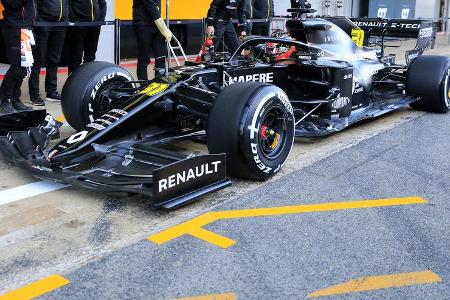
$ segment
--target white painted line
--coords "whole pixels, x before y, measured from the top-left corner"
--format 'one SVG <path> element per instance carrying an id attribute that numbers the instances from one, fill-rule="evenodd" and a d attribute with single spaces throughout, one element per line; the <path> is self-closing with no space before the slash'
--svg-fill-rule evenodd
<path id="1" fill-rule="evenodd" d="M 28 198 L 36 196 L 68 187 L 68 185 L 64 185 L 59 183 L 42 180 L 42 181 L 37 182 L 24 185 L 13 188 L 0 191 L 0 205 L 3 205 L 22 200 Z"/>

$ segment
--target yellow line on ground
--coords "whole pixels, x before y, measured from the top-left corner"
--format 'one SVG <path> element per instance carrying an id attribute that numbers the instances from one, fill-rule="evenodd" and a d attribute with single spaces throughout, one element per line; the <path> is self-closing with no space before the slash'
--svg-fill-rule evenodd
<path id="1" fill-rule="evenodd" d="M 420 204 L 429 203 L 421 197 L 405 197 L 403 198 L 397 198 L 374 200 L 367 200 L 347 202 L 327 203 L 280 207 L 234 210 L 206 213 L 190 220 L 162 231 L 149 237 L 148 240 L 159 245 L 166 243 L 174 239 L 184 235 L 191 235 L 223 248 L 227 248 L 235 244 L 235 241 L 204 229 L 201 227 L 222 219 L 231 219 L 268 216 L 295 214 L 316 212 L 335 211 L 345 210 L 405 205 Z"/>
<path id="2" fill-rule="evenodd" d="M 358 292 L 382 289 L 406 286 L 425 284 L 440 282 L 443 282 L 440 276 L 430 270 L 426 271 L 394 274 L 364 277 L 356 279 L 321 290 L 312 293 L 308 295 L 308 298 L 313 298 L 317 297 Z"/>
<path id="3" fill-rule="evenodd" d="M 227 293 L 225 294 L 215 294 L 200 296 L 191 297 L 183 298 L 178 298 L 174 300 L 233 300 L 237 299 L 235 293 Z"/>
<path id="4" fill-rule="evenodd" d="M 32 299 L 43 295 L 59 288 L 70 283 L 70 281 L 61 276 L 56 274 L 45 278 L 10 292 L 1 296 L 0 295 L 0 300 L 23 300 Z"/>
<path id="5" fill-rule="evenodd" d="M 64 115 L 61 115 L 59 116 L 55 119 L 59 122 L 64 123 L 66 120 Z"/>
<path id="6" fill-rule="evenodd" d="M 211 231 L 201 228 L 197 228 L 187 233 L 190 234 L 190 235 L 203 240 L 210 243 L 222 248 L 227 248 L 235 244 L 237 242 L 233 240 L 223 236 L 217 234 Z"/>

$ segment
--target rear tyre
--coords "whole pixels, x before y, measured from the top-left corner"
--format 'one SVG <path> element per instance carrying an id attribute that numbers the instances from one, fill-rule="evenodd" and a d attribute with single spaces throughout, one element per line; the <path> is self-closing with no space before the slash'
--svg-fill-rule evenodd
<path id="1" fill-rule="evenodd" d="M 409 68 L 408 73 L 407 94 L 421 97 L 421 99 L 411 104 L 414 109 L 440 113 L 447 113 L 450 108 L 450 58 L 439 56 L 420 56 L 412 61 Z"/>
<path id="2" fill-rule="evenodd" d="M 225 153 L 227 157 L 227 173 L 236 178 L 256 180 L 266 180 L 278 172 L 284 164 L 293 146 L 295 131 L 295 122 L 292 105 L 284 92 L 278 87 L 267 84 L 252 82 L 237 83 L 225 88 L 217 98 L 209 115 L 207 133 L 207 143 L 210 153 Z"/>
<path id="3" fill-rule="evenodd" d="M 71 74 L 64 86 L 62 93 L 62 110 L 65 117 L 69 124 L 75 129 L 79 131 L 84 130 L 85 126 L 93 121 L 105 113 L 111 110 L 111 106 L 108 98 L 102 95 L 112 89 L 126 85 L 126 83 L 133 80 L 131 74 L 123 68 L 115 64 L 104 62 L 90 62 L 80 66 L 76 71 Z"/>

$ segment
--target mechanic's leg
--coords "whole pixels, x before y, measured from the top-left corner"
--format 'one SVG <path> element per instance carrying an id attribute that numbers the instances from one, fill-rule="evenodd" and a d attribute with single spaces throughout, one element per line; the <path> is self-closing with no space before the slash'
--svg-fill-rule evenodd
<path id="1" fill-rule="evenodd" d="M 79 28 L 68 28 L 67 32 L 67 36 L 66 40 L 68 41 L 70 46 L 69 53 L 68 73 L 70 74 L 76 70 L 83 62 L 83 51 L 84 45 L 83 32 L 84 28 L 77 27 Z"/>
<path id="2" fill-rule="evenodd" d="M 270 34 L 270 27 L 271 25 L 270 21 L 262 24 L 264 24 L 264 26 L 263 35 L 266 36 L 270 36 L 271 32 Z"/>
<path id="3" fill-rule="evenodd" d="M 166 41 L 157 28 L 155 28 L 153 33 L 152 36 L 152 47 L 155 59 L 155 76 L 156 76 L 162 73 L 160 72 L 165 72 L 166 61 L 168 57 L 168 50 Z"/>
<path id="4" fill-rule="evenodd" d="M 260 36 L 262 32 L 261 31 L 260 23 L 256 23 L 253 25 L 252 34 L 253 35 L 255 35 Z"/>
<path id="5" fill-rule="evenodd" d="M 138 55 L 137 72 L 137 76 L 139 80 L 148 80 L 147 68 L 149 64 L 150 60 L 150 56 L 149 51 L 150 53 L 151 31 L 151 27 L 147 26 L 135 25 L 134 30 L 136 36 L 138 48 Z"/>
<path id="6" fill-rule="evenodd" d="M 262 23 L 258 23 L 254 24 L 252 34 L 254 35 L 265 36 L 269 36 L 270 27 L 270 23 L 269 22 L 266 22 Z"/>
<path id="7" fill-rule="evenodd" d="M 224 36 L 225 38 L 225 44 L 227 45 L 228 49 L 228 50 L 232 55 L 238 49 L 239 45 L 239 40 L 234 27 L 231 21 L 230 21 L 226 24 Z"/>
<path id="8" fill-rule="evenodd" d="M 223 40 L 224 36 L 226 23 L 225 23 L 222 21 L 217 21 L 214 27 L 215 28 L 214 37 L 214 47 L 215 51 L 220 51 L 219 49 L 220 45 L 224 46 Z"/>
<path id="9" fill-rule="evenodd" d="M 87 28 L 86 33 L 84 37 L 84 56 L 83 63 L 94 61 L 95 61 L 96 57 L 101 27 L 89 27 L 91 28 Z"/>
<path id="10" fill-rule="evenodd" d="M 38 27 L 33 31 L 34 35 L 36 44 L 33 48 L 33 55 L 34 63 L 31 69 L 31 72 L 28 83 L 29 89 L 30 99 L 38 99 L 40 92 L 40 87 L 39 78 L 41 69 L 43 65 L 45 65 L 45 57 L 47 50 L 48 39 L 49 33 L 45 28 Z"/>
<path id="11" fill-rule="evenodd" d="M 253 22 L 249 21 L 248 20 L 246 31 L 247 36 L 253 35 L 252 34 L 254 25 Z"/>
<path id="12" fill-rule="evenodd" d="M 10 66 L 2 81 L 0 88 L 1 111 L 0 112 L 7 113 L 13 112 L 12 102 L 17 93 L 17 89 L 21 87 L 23 80 L 26 75 L 26 68 L 21 67 L 20 37 L 20 29 L 13 27 L 5 26 L 1 28 L 7 59 L 10 64 Z"/>
<path id="13" fill-rule="evenodd" d="M 66 33 L 66 28 L 56 28 L 50 32 L 48 43 L 47 58 L 47 72 L 45 82 L 45 89 L 47 94 L 52 94 L 57 92 L 57 77 L 58 65 L 60 61 L 65 39 Z"/>

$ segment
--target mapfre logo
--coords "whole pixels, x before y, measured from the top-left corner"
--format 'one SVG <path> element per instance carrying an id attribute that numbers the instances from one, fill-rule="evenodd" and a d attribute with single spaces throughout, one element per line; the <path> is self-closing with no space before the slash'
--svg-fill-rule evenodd
<path id="1" fill-rule="evenodd" d="M 252 74 L 233 77 L 229 76 L 229 85 L 239 82 L 252 82 L 250 81 L 256 82 L 269 83 L 273 83 L 274 81 L 274 74 L 275 73 L 272 72 L 268 73 Z"/>

